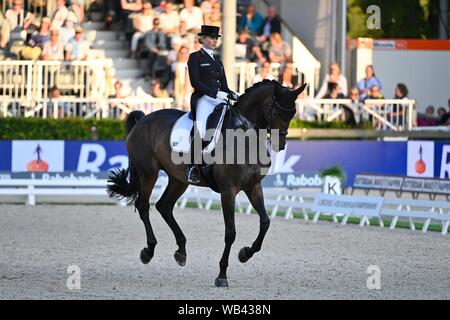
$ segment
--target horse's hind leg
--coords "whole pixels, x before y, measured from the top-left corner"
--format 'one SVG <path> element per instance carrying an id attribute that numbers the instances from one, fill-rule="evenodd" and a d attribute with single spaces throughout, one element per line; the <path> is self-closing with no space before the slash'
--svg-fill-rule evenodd
<path id="1" fill-rule="evenodd" d="M 178 248 L 174 255 L 175 260 L 180 266 L 184 266 L 186 263 L 186 240 L 185 236 L 182 231 L 175 219 L 173 215 L 173 209 L 176 202 L 180 197 L 186 190 L 188 186 L 187 184 L 181 182 L 170 176 L 168 185 L 163 194 L 155 205 L 156 208 L 160 213 L 163 218 L 171 229 L 175 237 Z"/>
<path id="2" fill-rule="evenodd" d="M 246 191 L 245 191 L 252 205 L 257 212 L 260 218 L 260 229 L 257 238 L 254 242 L 251 247 L 245 247 L 240 250 L 238 257 L 240 262 L 244 263 L 248 261 L 255 253 L 260 251 L 265 235 L 269 227 L 270 223 L 270 219 L 265 209 L 262 188 L 260 182 L 251 189 Z"/>
<path id="3" fill-rule="evenodd" d="M 136 200 L 135 205 L 139 213 L 140 217 L 144 224 L 146 232 L 147 240 L 147 247 L 141 250 L 140 258 L 143 264 L 148 264 L 152 258 L 154 254 L 154 250 L 157 243 L 150 221 L 149 216 L 149 207 L 150 209 L 149 201 L 152 191 L 158 177 L 158 169 L 153 169 L 148 173 L 139 172 L 140 189 L 138 197 Z"/>

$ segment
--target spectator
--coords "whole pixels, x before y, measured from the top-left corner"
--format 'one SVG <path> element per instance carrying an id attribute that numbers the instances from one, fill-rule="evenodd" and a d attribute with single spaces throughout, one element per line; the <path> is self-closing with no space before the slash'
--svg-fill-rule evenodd
<path id="1" fill-rule="evenodd" d="M 204 15 L 204 20 L 206 25 L 211 25 L 216 26 L 220 28 L 222 28 L 222 19 L 221 6 L 220 2 L 217 2 L 212 5 L 212 11 Z"/>
<path id="2" fill-rule="evenodd" d="M 348 107 L 351 109 L 355 118 L 355 122 L 360 124 L 363 120 L 362 107 L 362 105 L 359 100 L 359 91 L 357 87 L 354 87 L 350 89 L 349 99 L 350 98 L 352 102 Z"/>
<path id="3" fill-rule="evenodd" d="M 280 33 L 281 35 L 281 20 L 275 7 L 275 6 L 272 5 L 268 7 L 267 16 L 264 21 L 263 28 L 261 29 L 261 33 L 258 39 L 259 39 L 260 43 L 263 43 L 267 41 L 272 33 Z"/>
<path id="4" fill-rule="evenodd" d="M 102 30 L 107 31 L 111 31 L 113 26 L 113 22 L 118 20 L 121 19 L 121 3 L 117 0 L 113 0 L 115 1 L 104 1 L 103 6 L 103 8 L 105 24 Z M 88 14 L 89 14 L 93 7 L 93 3 L 89 8 Z M 97 4 L 97 0 L 94 2 L 96 7 L 101 6 Z"/>
<path id="5" fill-rule="evenodd" d="M 384 99 L 384 97 L 381 93 L 381 92 L 380 88 L 376 85 L 372 85 L 372 86 L 366 97 L 366 99 Z M 377 105 L 371 104 L 367 106 L 371 108 L 372 108 L 374 112 L 383 112 L 384 110 L 384 106 L 382 105 Z M 374 123 L 373 123 L 376 128 L 381 129 L 384 125 L 377 119 L 375 119 Z M 369 121 L 373 122 L 373 116 L 369 114 Z"/>
<path id="6" fill-rule="evenodd" d="M 60 39 L 59 38 L 59 31 L 56 29 L 52 29 L 50 32 L 50 41 L 47 41 L 44 45 L 44 47 L 41 55 L 41 59 L 44 60 L 60 60 L 60 61 L 64 60 L 64 45 Z"/>
<path id="7" fill-rule="evenodd" d="M 36 60 L 40 57 L 42 50 L 36 43 L 34 39 L 29 35 L 24 47 L 20 52 L 20 58 L 23 60 Z"/>
<path id="8" fill-rule="evenodd" d="M 66 60 L 70 61 L 75 60 L 87 60 L 89 55 L 90 48 L 88 43 L 83 37 L 83 31 L 82 27 L 77 27 L 75 37 L 70 40 L 69 43 L 66 47 Z"/>
<path id="9" fill-rule="evenodd" d="M 327 92 L 323 99 L 345 99 L 344 93 L 340 92 L 338 84 L 334 82 L 328 82 Z"/>
<path id="10" fill-rule="evenodd" d="M 255 77 L 253 81 L 256 83 L 260 82 L 266 79 L 269 80 L 273 80 L 275 79 L 273 75 L 270 72 L 270 63 L 266 61 L 262 65 L 261 71 Z"/>
<path id="11" fill-rule="evenodd" d="M 40 13 L 41 16 L 46 16 L 47 14 L 47 0 L 31 0 L 30 7 L 29 7 L 31 12 L 36 13 Z"/>
<path id="12" fill-rule="evenodd" d="M 329 70 L 329 73 L 326 75 L 321 87 L 317 95 L 316 94 L 316 99 L 321 99 L 326 94 L 329 82 L 336 83 L 340 92 L 341 93 L 345 96 L 347 96 L 348 92 L 347 85 L 347 80 L 345 76 L 341 74 L 340 66 L 336 63 L 332 63 Z"/>
<path id="13" fill-rule="evenodd" d="M 254 62 L 259 61 L 262 65 L 266 60 L 262 53 L 260 48 L 256 44 L 249 36 L 248 31 L 242 29 L 239 33 L 235 47 L 235 57 L 239 60 L 243 60 L 249 62 Z"/>
<path id="14" fill-rule="evenodd" d="M 57 29 L 59 30 L 62 26 L 67 18 L 69 14 L 69 10 L 68 9 L 65 5 L 65 0 L 57 0 L 57 4 L 56 9 L 52 17 L 52 21 L 51 28 L 53 29 Z"/>
<path id="15" fill-rule="evenodd" d="M 121 30 L 126 34 L 128 34 L 133 32 L 133 27 L 131 22 L 129 18 L 130 14 L 142 12 L 142 0 L 120 0 L 120 5 L 121 11 L 120 15 L 121 25 Z"/>
<path id="16" fill-rule="evenodd" d="M 166 4 L 165 8 L 165 12 L 164 12 L 160 15 L 161 27 L 164 33 L 168 35 L 176 34 L 178 30 L 180 23 L 180 18 L 179 13 L 178 13 L 174 4 L 170 2 Z"/>
<path id="17" fill-rule="evenodd" d="M 448 113 L 447 113 L 445 108 L 443 107 L 439 107 L 437 111 L 438 119 L 438 125 L 445 125 L 449 118 Z"/>
<path id="18" fill-rule="evenodd" d="M 145 47 L 149 52 L 149 72 L 152 78 L 155 76 L 156 69 L 159 69 L 161 61 L 159 58 L 161 51 L 166 49 L 166 38 L 163 32 L 160 27 L 160 22 L 159 18 L 154 18 L 153 23 L 153 29 L 147 32 L 145 38 Z"/>
<path id="19" fill-rule="evenodd" d="M 2 12 L 0 10 L 0 49 L 6 49 L 7 46 L 10 38 L 10 24 L 8 20 L 4 17 Z"/>
<path id="20" fill-rule="evenodd" d="M 289 62 L 285 64 L 285 65 L 282 76 L 282 85 L 286 87 L 293 88 L 294 88 L 297 81 L 295 81 L 294 76 L 294 65 L 291 63 Z"/>
<path id="21" fill-rule="evenodd" d="M 405 109 L 408 106 L 404 104 L 393 104 L 392 107 L 392 111 L 389 118 L 394 124 L 402 126 L 403 124 Z M 396 87 L 395 92 L 394 99 L 403 100 L 409 99 L 408 98 L 408 90 L 405 84 L 401 83 L 398 83 Z M 433 114 L 434 112 L 434 106 L 433 108 Z"/>
<path id="22" fill-rule="evenodd" d="M 292 57 L 292 53 L 291 48 L 288 43 L 284 41 L 279 33 L 271 33 L 270 37 L 269 58 L 272 63 L 277 63 L 284 64 L 291 61 Z"/>
<path id="23" fill-rule="evenodd" d="M 419 127 L 428 126 L 435 126 L 438 124 L 438 120 L 435 117 L 434 113 L 435 109 L 434 106 L 431 105 L 427 107 L 424 115 L 419 115 L 417 120 L 417 124 Z"/>
<path id="24" fill-rule="evenodd" d="M 140 40 L 145 37 L 146 32 L 150 31 L 153 27 L 153 21 L 154 17 L 153 16 L 152 7 L 150 3 L 144 3 L 142 11 L 134 20 L 134 27 L 136 31 L 132 36 L 131 45 L 131 51 L 128 58 L 135 58 L 139 43 Z"/>
<path id="25" fill-rule="evenodd" d="M 5 17 L 9 23 L 11 32 L 20 32 L 28 29 L 35 19 L 34 15 L 23 8 L 23 0 L 13 0 L 13 7 L 5 12 Z"/>
<path id="26" fill-rule="evenodd" d="M 111 102 L 110 103 L 110 116 L 114 118 L 124 119 L 126 117 L 126 113 L 122 110 L 128 106 L 122 102 L 117 101 L 113 101 Z M 123 85 L 121 81 L 116 81 L 114 84 L 114 94 L 109 96 L 108 98 L 111 99 L 124 99 L 128 97 L 130 95 L 123 89 Z"/>
<path id="27" fill-rule="evenodd" d="M 58 118 L 61 118 L 69 116 L 72 114 L 73 110 L 68 102 L 63 102 L 60 100 L 61 96 L 61 94 L 60 90 L 57 85 L 54 85 L 50 90 L 49 98 L 49 102 L 47 110 L 48 116 L 52 115 Z"/>
<path id="28" fill-rule="evenodd" d="M 73 12 L 70 12 L 65 22 L 63 27 L 60 30 L 60 38 L 64 45 L 67 45 L 71 39 L 75 36 L 75 24 L 78 20 Z"/>
<path id="29" fill-rule="evenodd" d="M 200 7 L 204 16 L 208 15 L 208 14 L 212 13 L 213 9 L 213 7 L 215 4 L 219 4 L 220 7 L 220 1 L 218 0 L 205 0 L 201 2 Z M 205 19 L 205 24 L 207 24 L 206 21 Z"/>
<path id="30" fill-rule="evenodd" d="M 257 12 L 256 11 L 256 6 L 253 4 L 249 4 L 247 7 L 247 11 L 245 16 L 243 18 L 240 25 L 240 30 L 244 30 L 244 29 L 250 32 L 250 34 L 258 36 L 262 33 L 262 29 L 265 21 L 264 20 L 263 16 Z"/>
<path id="31" fill-rule="evenodd" d="M 444 113 L 440 116 L 439 123 L 441 125 L 450 125 L 450 98 L 448 101 L 448 109 L 446 113 L 446 110 L 442 107 L 440 107 L 444 110 L 440 113 Z"/>
<path id="32" fill-rule="evenodd" d="M 196 38 L 194 34 L 188 32 L 187 27 L 187 25 L 185 21 L 180 21 L 178 33 L 171 39 L 172 43 L 174 41 L 180 42 L 182 46 L 187 46 L 191 52 L 194 48 L 194 46 L 196 39 Z"/>
<path id="33" fill-rule="evenodd" d="M 84 0 L 71 0 L 69 8 L 68 8 L 70 12 L 73 12 L 77 19 L 78 24 L 82 24 L 84 20 Z"/>
<path id="34" fill-rule="evenodd" d="M 184 0 L 184 9 L 182 9 L 180 13 L 180 17 L 181 21 L 185 21 L 188 32 L 195 33 L 196 33 L 200 32 L 201 26 L 202 24 L 203 26 L 203 15 L 202 11 L 199 7 L 195 6 L 194 5 L 194 1 L 192 0 Z"/>
<path id="35" fill-rule="evenodd" d="M 365 73 L 366 73 L 366 77 L 358 82 L 357 86 L 360 92 L 360 101 L 364 101 L 366 99 L 369 92 L 371 88 L 375 85 L 381 91 L 382 87 L 381 83 L 377 77 L 376 78 L 374 69 L 372 65 L 368 65 L 366 68 Z"/>
<path id="36" fill-rule="evenodd" d="M 45 43 L 49 41 L 50 39 L 50 28 L 51 22 L 50 18 L 46 17 L 42 18 L 38 33 L 32 36 L 32 37 L 38 47 L 39 46 L 42 50 L 44 47 Z"/>
<path id="37" fill-rule="evenodd" d="M 376 85 L 372 85 L 369 92 L 368 91 L 367 99 L 384 99 L 384 97 L 381 92 L 380 87 Z"/>
<path id="38" fill-rule="evenodd" d="M 173 65 L 172 69 L 175 74 L 174 81 L 174 94 L 177 107 L 178 106 L 184 106 L 184 103 L 187 92 L 186 91 L 186 82 L 188 81 L 187 62 L 189 58 L 189 48 L 183 46 L 179 49 L 176 62 Z"/>
<path id="39" fill-rule="evenodd" d="M 154 79 L 151 83 L 150 95 L 155 98 L 169 98 L 169 95 L 166 89 L 163 89 L 162 90 L 160 81 L 158 79 Z"/>

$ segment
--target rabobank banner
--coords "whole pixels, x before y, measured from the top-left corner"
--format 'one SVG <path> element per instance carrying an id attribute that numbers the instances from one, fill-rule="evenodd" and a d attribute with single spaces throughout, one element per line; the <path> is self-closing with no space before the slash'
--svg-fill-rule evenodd
<path id="1" fill-rule="evenodd" d="M 392 142 L 366 141 L 289 141 L 285 150 L 273 156 L 271 173 L 293 173 L 306 172 L 310 174 L 316 173 L 322 169 L 336 165 L 341 166 L 347 175 L 347 182 L 351 186 L 355 175 L 359 173 L 367 173 L 389 175 L 400 175 L 404 176 L 450 178 L 450 141 L 441 142 L 427 141 Z M 62 172 L 66 171 L 77 172 L 105 172 L 114 168 L 126 168 L 129 163 L 124 141 L 64 141 L 34 140 L 28 141 L 0 141 L 0 171 L 7 172 Z M 287 177 L 292 184 L 298 183 L 302 185 L 302 180 Z M 309 178 L 312 184 L 314 175 Z"/>

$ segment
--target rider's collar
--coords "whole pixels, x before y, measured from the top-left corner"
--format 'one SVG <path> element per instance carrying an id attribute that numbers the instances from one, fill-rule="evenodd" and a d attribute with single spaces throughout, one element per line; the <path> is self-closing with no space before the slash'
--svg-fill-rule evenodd
<path id="1" fill-rule="evenodd" d="M 214 59 L 213 52 L 213 50 L 207 48 L 203 46 L 202 45 L 202 49 L 209 55 Z"/>

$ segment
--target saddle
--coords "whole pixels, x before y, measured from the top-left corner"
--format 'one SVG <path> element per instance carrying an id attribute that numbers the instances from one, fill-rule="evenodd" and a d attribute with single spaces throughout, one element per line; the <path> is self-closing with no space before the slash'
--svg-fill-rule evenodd
<path id="1" fill-rule="evenodd" d="M 235 128 L 250 128 L 254 126 L 245 117 L 232 107 L 228 107 L 225 102 L 216 106 L 210 115 L 207 120 L 207 129 L 209 130 L 214 129 L 215 131 L 212 138 L 204 141 L 209 143 L 203 148 L 203 153 L 211 153 L 214 149 L 220 136 L 222 129 Z M 194 130 L 194 123 L 192 113 L 188 112 L 178 119 L 172 128 L 170 135 L 170 146 L 173 152 L 184 153 L 189 153 L 190 151 Z"/>
<path id="2" fill-rule="evenodd" d="M 221 103 L 214 108 L 214 110 L 207 119 L 207 130 L 215 129 L 214 133 L 211 139 L 203 141 L 203 154 L 208 154 L 213 152 L 219 139 L 223 129 L 245 129 L 252 128 L 253 124 L 234 108 L 229 106 L 225 103 Z M 177 120 L 172 128 L 170 136 L 170 146 L 173 152 L 182 153 L 186 154 L 190 152 L 192 142 L 194 133 L 194 123 L 191 112 L 185 114 Z M 214 177 L 213 170 L 212 171 L 213 165 L 206 165 L 201 167 L 201 173 L 211 189 L 219 193 L 217 183 Z"/>

